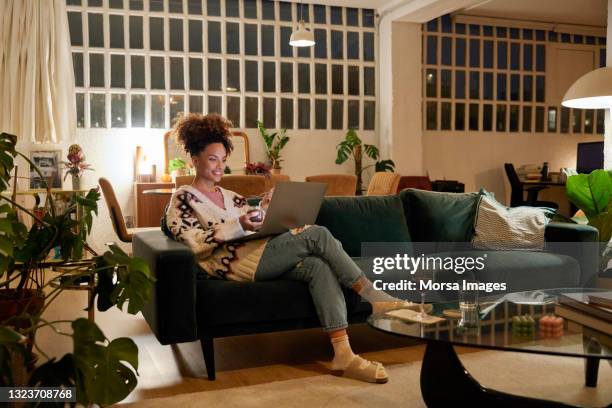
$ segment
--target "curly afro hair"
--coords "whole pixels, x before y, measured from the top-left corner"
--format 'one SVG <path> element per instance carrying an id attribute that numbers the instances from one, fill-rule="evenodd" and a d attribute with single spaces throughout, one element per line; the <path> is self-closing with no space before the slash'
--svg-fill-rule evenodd
<path id="1" fill-rule="evenodd" d="M 232 123 L 220 115 L 216 114 L 211 114 L 205 115 L 190 113 L 180 118 L 175 124 L 173 131 L 177 141 L 183 146 L 185 151 L 192 156 L 196 156 L 201 152 L 209 145 L 215 143 L 222 143 L 226 150 L 228 155 L 232 152 L 233 146 L 230 139 L 231 133 L 229 129 L 232 127 Z"/>

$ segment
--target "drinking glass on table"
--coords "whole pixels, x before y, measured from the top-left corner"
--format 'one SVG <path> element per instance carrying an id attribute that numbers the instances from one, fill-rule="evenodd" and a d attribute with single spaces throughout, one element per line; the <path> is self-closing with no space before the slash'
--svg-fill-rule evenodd
<path id="1" fill-rule="evenodd" d="M 478 291 L 477 286 L 473 288 L 468 285 L 475 285 L 479 282 L 466 280 L 467 281 L 462 282 L 463 286 L 459 292 L 459 306 L 461 317 L 459 324 L 460 327 L 470 328 L 477 327 L 479 322 L 478 297 Z"/>

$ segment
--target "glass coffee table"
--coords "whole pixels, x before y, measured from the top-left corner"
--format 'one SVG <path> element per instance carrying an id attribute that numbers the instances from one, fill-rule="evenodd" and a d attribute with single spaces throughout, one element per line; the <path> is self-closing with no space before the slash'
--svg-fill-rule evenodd
<path id="1" fill-rule="evenodd" d="M 554 333 L 540 331 L 538 318 L 554 312 L 558 293 L 591 293 L 604 291 L 599 289 L 581 289 L 571 288 L 512 293 L 481 298 L 479 302 L 479 321 L 475 327 L 465 328 L 460 325 L 458 302 L 432 303 L 433 309 L 430 315 L 445 319 L 437 323 L 431 324 L 416 323 L 383 314 L 370 316 L 367 323 L 375 329 L 391 334 L 424 340 L 427 344 L 420 375 L 421 394 L 428 407 L 448 407 L 463 402 L 472 406 L 503 407 L 568 407 L 561 403 L 508 394 L 486 388 L 477 382 L 463 366 L 454 350 L 453 345 L 505 351 L 576 357 L 585 358 L 585 385 L 591 387 L 596 387 L 600 359 L 608 360 L 612 366 L 612 333 L 600 332 L 571 320 L 565 319 L 563 331 Z M 513 323 L 513 316 L 529 316 L 535 321 L 535 325 L 528 325 Z M 522 323 L 529 322 L 529 318 L 523 318 Z"/>

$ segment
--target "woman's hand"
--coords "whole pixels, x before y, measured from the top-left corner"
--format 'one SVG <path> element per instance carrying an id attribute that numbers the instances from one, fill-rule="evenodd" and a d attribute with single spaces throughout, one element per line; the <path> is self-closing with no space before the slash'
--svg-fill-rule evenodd
<path id="1" fill-rule="evenodd" d="M 271 201 L 272 197 L 274 193 L 274 187 L 273 187 L 265 193 L 264 194 L 260 203 L 260 207 L 264 209 L 267 209 L 268 206 Z"/>
<path id="2" fill-rule="evenodd" d="M 242 227 L 246 231 L 256 231 L 260 229 L 263 223 L 263 216 L 261 221 L 253 221 L 250 219 L 258 216 L 258 210 L 253 210 L 239 217 L 239 221 Z"/>

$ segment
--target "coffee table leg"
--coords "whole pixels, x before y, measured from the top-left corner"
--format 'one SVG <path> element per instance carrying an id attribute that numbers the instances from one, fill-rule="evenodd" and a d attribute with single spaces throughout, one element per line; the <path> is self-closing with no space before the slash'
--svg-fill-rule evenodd
<path id="1" fill-rule="evenodd" d="M 422 397 L 429 408 L 455 406 L 464 403 L 469 406 L 512 407 L 532 408 L 557 407 L 571 407 L 562 403 L 513 395 L 486 388 L 477 382 L 463 366 L 451 344 L 444 342 L 428 341 L 421 369 L 420 380 Z"/>
<path id="2" fill-rule="evenodd" d="M 599 360 L 598 358 L 586 357 L 585 360 L 585 385 L 588 387 L 596 387 L 598 379 Z"/>

